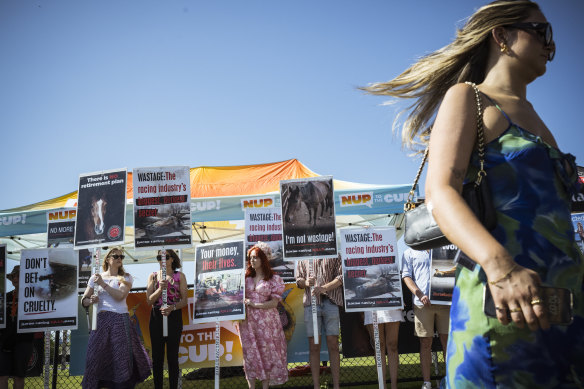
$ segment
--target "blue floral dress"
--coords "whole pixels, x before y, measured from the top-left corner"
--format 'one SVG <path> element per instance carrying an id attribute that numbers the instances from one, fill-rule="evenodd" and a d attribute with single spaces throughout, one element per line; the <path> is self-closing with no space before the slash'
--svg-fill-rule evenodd
<path id="1" fill-rule="evenodd" d="M 538 272 L 544 285 L 567 288 L 574 292 L 574 320 L 570 326 L 553 326 L 550 330 L 533 332 L 526 328 L 520 329 L 513 324 L 502 326 L 497 319 L 487 317 L 483 312 L 483 291 L 488 279 L 479 265 L 473 271 L 463 268 L 458 269 L 451 310 L 451 319 L 447 353 L 447 375 L 443 385 L 449 388 L 584 388 L 584 308 L 583 293 L 584 259 L 575 242 L 570 213 L 570 200 L 578 185 L 574 157 L 546 144 L 541 138 L 516 125 L 501 111 L 509 122 L 509 127 L 496 139 L 486 145 L 485 165 L 499 224 L 491 233 L 510 253 L 518 264 Z M 478 156 L 474 151 L 466 180 L 474 180 L 478 167 Z"/>

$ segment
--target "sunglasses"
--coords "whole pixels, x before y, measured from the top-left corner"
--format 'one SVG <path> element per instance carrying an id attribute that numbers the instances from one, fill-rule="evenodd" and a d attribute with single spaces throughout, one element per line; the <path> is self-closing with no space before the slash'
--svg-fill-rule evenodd
<path id="1" fill-rule="evenodd" d="M 550 52 L 548 56 L 548 60 L 552 61 L 555 55 L 555 44 L 553 40 L 553 32 L 552 27 L 550 23 L 534 22 L 526 22 L 522 23 L 516 23 L 508 25 L 507 27 L 519 29 L 523 30 L 527 32 L 533 32 L 537 35 L 544 45 L 546 47 L 550 47 L 554 48 Z"/>
<path id="2" fill-rule="evenodd" d="M 112 258 L 117 260 L 118 259 L 122 259 L 122 261 L 125 257 L 125 255 L 121 255 L 115 254 L 114 255 L 110 255 L 111 258 L 112 256 Z"/>
<path id="3" fill-rule="evenodd" d="M 156 257 L 158 261 L 161 261 L 162 259 L 162 255 L 157 255 Z M 169 259 L 173 259 L 171 255 L 167 254 L 166 253 L 166 257 L 167 261 Z"/>

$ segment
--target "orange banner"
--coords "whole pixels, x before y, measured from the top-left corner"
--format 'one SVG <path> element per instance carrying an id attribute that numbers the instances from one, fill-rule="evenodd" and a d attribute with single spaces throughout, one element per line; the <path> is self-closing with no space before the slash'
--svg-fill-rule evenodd
<path id="1" fill-rule="evenodd" d="M 191 324 L 192 317 L 193 291 L 191 288 L 188 292 L 189 300 L 188 307 L 182 310 L 183 328 L 179 349 L 179 368 L 191 368 L 214 367 L 215 355 L 215 323 L 199 324 Z M 224 320 L 221 324 L 220 339 L 220 366 L 243 366 L 241 343 L 233 322 Z M 130 293 L 127 297 L 127 303 L 131 318 L 137 326 L 139 334 L 147 351 L 151 354 L 151 342 L 149 330 L 149 324 L 151 308 L 146 302 L 146 293 Z"/>

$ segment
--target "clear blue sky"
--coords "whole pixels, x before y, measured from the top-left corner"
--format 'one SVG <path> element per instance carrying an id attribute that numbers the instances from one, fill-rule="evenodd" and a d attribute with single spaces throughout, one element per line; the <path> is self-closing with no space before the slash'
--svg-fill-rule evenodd
<path id="1" fill-rule="evenodd" d="M 76 190 L 80 173 L 116 168 L 167 165 L 211 166 L 253 164 L 297 158 L 316 172 L 344 180 L 376 184 L 411 183 L 419 162 L 409 159 L 390 130 L 397 109 L 380 106 L 384 98 L 363 95 L 356 87 L 394 77 L 417 58 L 447 44 L 455 34 L 455 27 L 484 1 L 293 0 L 267 1 L 102 0 L 98 1 L 60 0 L 0 0 L 0 129 L 1 133 L 0 174 L 0 210 L 49 199 Z M 557 54 L 546 75 L 529 86 L 528 97 L 556 137 L 561 148 L 576 155 L 580 165 L 584 164 L 582 117 L 584 26 L 584 1 L 546 0 L 539 2 L 554 28 Z"/>

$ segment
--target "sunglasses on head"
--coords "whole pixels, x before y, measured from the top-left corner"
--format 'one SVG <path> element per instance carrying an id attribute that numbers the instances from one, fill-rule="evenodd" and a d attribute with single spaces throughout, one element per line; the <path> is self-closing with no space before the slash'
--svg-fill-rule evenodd
<path id="1" fill-rule="evenodd" d="M 125 255 L 124 255 L 113 254 L 109 256 L 117 260 L 118 259 L 122 259 L 122 261 L 125 257 Z"/>
<path id="2" fill-rule="evenodd" d="M 519 29 L 523 30 L 527 32 L 533 32 L 537 35 L 544 45 L 546 47 L 553 46 L 553 50 L 549 52 L 548 59 L 550 61 L 552 61 L 555 55 L 555 44 L 553 40 L 553 32 L 552 27 L 550 23 L 536 22 L 525 22 L 521 23 L 516 23 L 508 25 L 507 27 Z"/>

